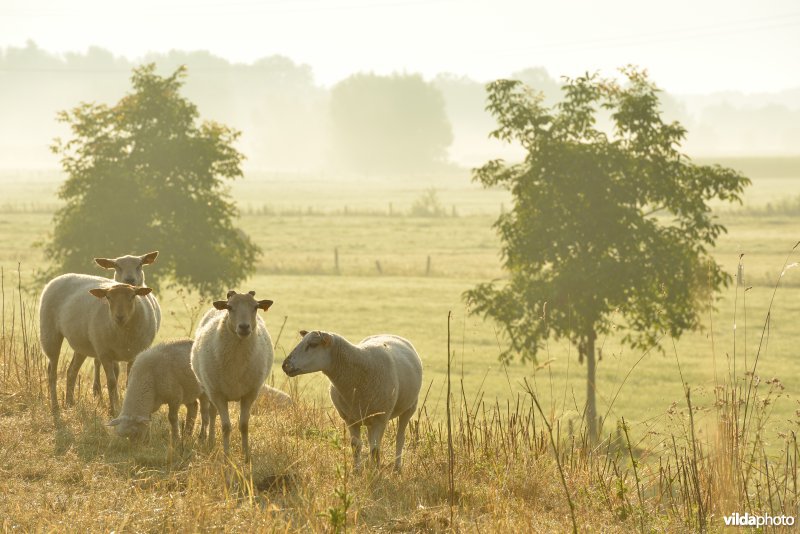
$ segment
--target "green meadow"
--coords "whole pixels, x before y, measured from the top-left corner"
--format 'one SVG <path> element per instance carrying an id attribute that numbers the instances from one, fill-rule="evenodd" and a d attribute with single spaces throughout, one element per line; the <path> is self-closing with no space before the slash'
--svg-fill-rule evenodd
<path id="1" fill-rule="evenodd" d="M 333 330 L 354 341 L 383 331 L 404 336 L 413 341 L 425 361 L 425 410 L 435 418 L 443 414 L 446 377 L 448 313 L 450 313 L 452 378 L 462 403 L 477 407 L 476 401 L 512 403 L 524 393 L 523 378 L 534 384 L 549 413 L 570 420 L 580 415 L 585 397 L 585 367 L 578 362 L 576 350 L 565 340 L 553 340 L 536 362 L 513 361 L 504 367 L 497 359 L 505 340 L 498 326 L 469 313 L 460 295 L 479 282 L 502 278 L 498 239 L 491 226 L 497 214 L 511 202 L 504 191 L 487 191 L 470 182 L 467 171 L 416 177 L 343 177 L 253 173 L 232 184 L 231 193 L 241 210 L 240 226 L 264 250 L 253 277 L 239 287 L 275 301 L 266 318 L 280 359 L 292 349 L 300 329 Z M 610 335 L 600 341 L 603 355 L 598 367 L 598 411 L 607 416 L 607 432 L 624 416 L 639 435 L 656 430 L 674 402 L 683 403 L 682 377 L 692 387 L 698 406 L 709 407 L 714 400 L 714 386 L 728 375 L 743 381 L 757 356 L 759 380 L 779 378 L 784 388 L 773 408 L 774 439 L 797 419 L 800 395 L 800 363 L 794 351 L 800 340 L 800 270 L 788 269 L 775 290 L 783 265 L 800 259 L 789 254 L 800 237 L 800 210 L 792 209 L 800 195 L 800 166 L 796 160 L 738 160 L 724 163 L 741 166 L 753 180 L 742 206 L 715 206 L 718 216 L 728 229 L 713 253 L 729 273 L 736 274 L 741 256 L 744 286 L 733 285 L 716 297 L 716 312 L 707 315 L 703 331 L 688 333 L 678 340 L 663 338 L 661 348 L 645 353 L 620 346 L 618 339 Z M 40 290 L 32 281 L 33 270 L 47 259 L 32 245 L 47 234 L 57 201 L 58 171 L 4 171 L 0 176 L 3 198 L 0 202 L 0 264 L 3 268 L 6 301 L 10 300 L 10 287 L 20 285 L 31 302 Z M 195 322 L 211 304 L 180 288 L 169 288 L 159 294 L 165 316 L 159 339 L 191 334 Z M 416 199 L 433 187 L 447 217 L 421 217 L 408 215 Z M 320 374 L 295 379 L 301 394 L 324 400 L 327 380 Z M 280 387 L 289 387 L 277 364 L 271 380 Z M 145 251 L 97 251 L 98 256 Z"/>

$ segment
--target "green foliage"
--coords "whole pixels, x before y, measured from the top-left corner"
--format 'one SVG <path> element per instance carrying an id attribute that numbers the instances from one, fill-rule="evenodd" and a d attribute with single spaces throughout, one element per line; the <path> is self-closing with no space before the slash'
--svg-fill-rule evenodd
<path id="1" fill-rule="evenodd" d="M 520 143 L 527 153 L 522 164 L 508 164 L 496 159 L 475 170 L 473 177 L 487 187 L 501 186 L 513 194 L 514 207 L 494 223 L 501 237 L 503 265 L 510 277 L 507 283 L 483 283 L 464 294 L 475 312 L 499 321 L 511 342 L 503 357 L 534 358 L 549 337 L 567 338 L 592 358 L 594 338 L 617 328 L 623 333 L 622 343 L 637 348 L 652 347 L 663 332 L 675 337 L 699 326 L 700 314 L 710 303 L 710 293 L 728 284 L 730 277 L 709 254 L 724 228 L 712 215 L 709 200 L 738 201 L 749 180 L 735 171 L 715 165 L 696 165 L 678 150 L 687 131 L 678 123 L 662 121 L 657 90 L 644 73 L 631 68 L 625 70 L 627 85 L 589 75 L 565 82 L 563 100 L 551 107 L 544 106 L 542 97 L 517 81 L 499 80 L 488 85 L 488 108 L 500 125 L 491 135 L 500 140 Z M 611 132 L 597 128 L 598 116 L 610 116 Z"/>
<path id="2" fill-rule="evenodd" d="M 154 63 L 134 70 L 132 77 L 133 90 L 113 106 L 85 103 L 59 114 L 59 120 L 70 125 L 72 137 L 69 141 L 56 140 L 52 148 L 61 158 L 61 164 L 68 177 L 58 194 L 67 203 L 54 214 L 54 231 L 44 250 L 55 264 L 45 276 L 65 272 L 85 272 L 92 267 L 92 257 L 121 255 L 156 250 L 163 252 L 147 274 L 147 284 L 157 288 L 167 275 L 177 284 L 194 287 L 203 294 L 210 294 L 235 285 L 253 272 L 253 264 L 260 251 L 243 232 L 234 227 L 235 208 L 223 181 L 241 177 L 242 155 L 233 146 L 240 133 L 228 127 L 214 122 L 197 123 L 199 114 L 195 105 L 179 94 L 186 71 L 181 67 L 168 77 L 157 76 Z"/>
<path id="3" fill-rule="evenodd" d="M 334 145 L 337 156 L 345 166 L 361 172 L 402 171 L 415 171 L 433 168 L 445 160 L 447 148 L 453 140 L 451 127 L 446 115 L 444 100 L 438 89 L 431 84 L 426 83 L 419 75 L 396 75 L 385 77 L 372 74 L 359 74 L 350 77 L 336 85 L 332 90 L 330 106 Z"/>

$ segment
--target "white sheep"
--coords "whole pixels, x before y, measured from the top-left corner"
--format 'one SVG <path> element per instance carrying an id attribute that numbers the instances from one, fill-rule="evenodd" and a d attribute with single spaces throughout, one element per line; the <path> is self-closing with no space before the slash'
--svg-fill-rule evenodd
<path id="1" fill-rule="evenodd" d="M 291 352 L 282 365 L 284 372 L 291 377 L 318 371 L 322 372 L 331 380 L 330 395 L 335 407 L 348 426 L 356 469 L 360 468 L 361 436 L 361 425 L 367 426 L 368 441 L 372 460 L 376 466 L 380 464 L 380 443 L 389 420 L 398 417 L 395 460 L 395 470 L 401 469 L 406 427 L 416 409 L 422 381 L 422 364 L 419 356 L 412 344 L 404 338 L 393 335 L 379 335 L 367 337 L 356 346 L 335 333 L 300 331 L 303 339 Z"/>
<path id="2" fill-rule="evenodd" d="M 65 338 L 69 344 L 80 356 L 73 360 L 82 362 L 87 356 L 97 358 L 103 366 L 106 374 L 111 414 L 115 414 L 118 402 L 117 377 L 114 363 L 120 361 L 131 362 L 138 353 L 150 346 L 156 334 L 157 324 L 153 309 L 143 298 L 153 290 L 146 287 L 135 287 L 125 284 L 109 284 L 109 280 L 101 277 L 71 273 L 56 277 L 47 284 L 43 290 L 39 305 L 40 328 L 39 333 L 42 350 L 48 358 L 48 382 L 51 406 L 55 416 L 59 409 L 56 392 L 57 370 L 62 343 Z M 71 364 L 68 369 L 66 399 L 68 405 L 74 404 L 74 385 L 80 366 Z"/>
<path id="3" fill-rule="evenodd" d="M 140 256 L 128 255 L 112 259 L 106 258 L 94 258 L 95 263 L 101 267 L 114 270 L 113 280 L 135 286 L 145 286 L 144 266 L 154 263 L 159 253 L 157 250 Z M 156 319 L 156 331 L 160 329 L 161 315 L 160 306 L 154 294 L 150 293 L 144 297 L 153 309 Z M 100 373 L 101 365 L 99 360 L 94 361 L 94 372 L 93 393 L 98 397 L 101 393 Z M 76 352 L 70 365 L 80 368 L 86 356 Z M 115 361 L 115 374 L 119 377 L 119 365 Z M 128 363 L 127 371 L 130 375 L 132 363 Z"/>
<path id="4" fill-rule="evenodd" d="M 168 419 L 171 427 L 172 442 L 177 444 L 179 439 L 178 418 L 178 410 L 181 405 L 185 405 L 187 410 L 182 437 L 191 436 L 199 405 L 201 414 L 201 440 L 205 437 L 208 421 L 208 402 L 190 365 L 191 348 L 193 341 L 189 339 L 177 339 L 156 345 L 138 355 L 132 367 L 120 415 L 107 424 L 116 427 L 116 432 L 123 437 L 138 439 L 144 436 L 149 425 L 151 414 L 167 403 L 169 407 Z"/>
<path id="5" fill-rule="evenodd" d="M 221 422 L 224 454 L 228 457 L 231 427 L 228 402 L 239 401 L 240 405 L 239 429 L 241 433 L 243 453 L 246 463 L 250 461 L 250 453 L 248 437 L 250 409 L 259 394 L 273 363 L 272 341 L 263 320 L 257 313 L 258 309 L 267 310 L 274 303 L 270 300 L 255 300 L 253 291 L 246 294 L 238 294 L 234 291 L 228 291 L 227 300 L 213 302 L 215 309 L 209 310 L 202 319 L 196 330 L 191 356 L 191 365 L 211 403 L 210 408 L 209 443 L 213 446 L 215 436 L 215 419 L 218 411 Z"/>

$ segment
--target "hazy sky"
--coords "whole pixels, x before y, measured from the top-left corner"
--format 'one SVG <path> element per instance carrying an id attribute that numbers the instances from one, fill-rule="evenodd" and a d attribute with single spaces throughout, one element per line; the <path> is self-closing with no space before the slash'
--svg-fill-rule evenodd
<path id="1" fill-rule="evenodd" d="M 674 0 L 670 2 L 639 0 L 582 1 L 328 0 L 139 0 L 125 4 L 111 0 L 1 0 L 0 5 L 0 47 L 23 46 L 29 39 L 51 52 L 84 51 L 93 44 L 135 60 L 149 51 L 206 50 L 232 61 L 243 62 L 278 53 L 312 66 L 317 81 L 328 86 L 356 71 L 388 72 L 397 71 L 419 72 L 428 77 L 444 71 L 467 75 L 481 81 L 502 77 L 525 67 L 544 66 L 553 76 L 582 74 L 586 70 L 613 74 L 617 67 L 630 63 L 646 66 L 659 86 L 675 93 L 696 93 L 720 90 L 775 91 L 800 86 L 800 3 L 796 0 Z"/>

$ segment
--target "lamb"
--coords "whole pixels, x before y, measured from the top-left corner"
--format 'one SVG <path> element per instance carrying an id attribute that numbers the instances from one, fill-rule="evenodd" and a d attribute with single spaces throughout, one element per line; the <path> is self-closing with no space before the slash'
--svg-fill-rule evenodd
<path id="1" fill-rule="evenodd" d="M 213 446 L 215 437 L 215 420 L 218 411 L 220 417 L 223 439 L 224 456 L 229 456 L 231 425 L 227 402 L 240 401 L 239 429 L 242 437 L 242 445 L 245 463 L 250 463 L 250 453 L 248 437 L 250 409 L 260 392 L 272 365 L 273 357 L 272 341 L 263 320 L 257 313 L 258 309 L 267 311 L 274 302 L 270 300 L 256 300 L 254 290 L 244 295 L 229 290 L 226 300 L 213 302 L 214 308 L 206 313 L 197 328 L 191 354 L 191 365 L 206 395 L 211 402 L 210 407 L 209 445 Z"/>
<path id="2" fill-rule="evenodd" d="M 109 397 L 109 410 L 114 416 L 118 403 L 116 361 L 132 361 L 138 353 L 150 346 L 155 337 L 157 328 L 156 316 L 151 306 L 142 298 L 152 292 L 151 288 L 133 286 L 126 284 L 109 284 L 109 279 L 88 275 L 69 273 L 54 278 L 44 287 L 39 304 L 40 329 L 39 333 L 42 350 L 48 358 L 48 383 L 51 406 L 54 416 L 58 416 L 59 407 L 56 393 L 57 371 L 62 342 L 65 338 L 78 355 L 67 370 L 66 405 L 74 405 L 74 386 L 80 365 L 72 365 L 83 360 L 88 356 L 96 358 L 101 362 L 106 374 Z"/>
<path id="3" fill-rule="evenodd" d="M 192 339 L 185 338 L 164 342 L 156 345 L 138 355 L 132 367 L 120 415 L 107 424 L 116 427 L 116 431 L 120 436 L 138 440 L 146 433 L 150 420 L 150 415 L 164 404 L 168 404 L 169 410 L 168 418 L 171 426 L 172 443 L 179 443 L 178 412 L 180 405 L 186 405 L 187 411 L 183 432 L 183 438 L 191 435 L 198 409 L 198 399 L 201 413 L 201 440 L 205 437 L 208 421 L 208 401 L 201 391 L 201 387 L 190 365 Z"/>
<path id="4" fill-rule="evenodd" d="M 159 253 L 157 250 L 141 256 L 127 255 L 112 259 L 104 258 L 94 258 L 95 263 L 101 267 L 115 270 L 113 280 L 135 286 L 145 286 L 143 267 L 154 263 Z M 145 296 L 146 301 L 152 306 L 156 317 L 156 331 L 160 329 L 161 311 L 155 294 L 151 293 Z M 97 397 L 101 394 L 100 371 L 101 365 L 99 361 L 95 359 L 93 392 Z M 76 352 L 70 365 L 80 368 L 87 357 Z M 119 377 L 119 365 L 115 362 L 115 373 Z M 127 367 L 128 376 L 131 371 L 131 362 Z"/>
<path id="5" fill-rule="evenodd" d="M 348 426 L 356 469 L 360 469 L 361 437 L 361 426 L 366 425 L 372 461 L 376 466 L 380 466 L 380 443 L 389 420 L 398 417 L 395 460 L 394 467 L 398 472 L 401 468 L 406 426 L 416 409 L 422 381 L 422 364 L 419 356 L 412 344 L 402 337 L 386 334 L 367 337 L 356 346 L 335 333 L 300 331 L 303 338 L 283 362 L 282 368 L 289 377 L 320 371 L 331 380 L 330 395 L 335 407 Z"/>

